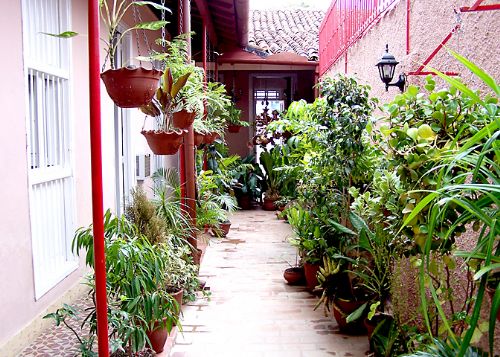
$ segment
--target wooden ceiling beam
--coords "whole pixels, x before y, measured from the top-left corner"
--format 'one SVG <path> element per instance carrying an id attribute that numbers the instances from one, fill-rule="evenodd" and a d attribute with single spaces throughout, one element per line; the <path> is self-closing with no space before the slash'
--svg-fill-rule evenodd
<path id="1" fill-rule="evenodd" d="M 211 43 L 215 46 L 217 46 L 218 42 L 217 33 L 216 33 L 211 14 L 209 7 L 206 0 L 195 0 L 196 6 L 201 16 L 204 23 L 206 24 L 208 33 L 210 40 Z"/>

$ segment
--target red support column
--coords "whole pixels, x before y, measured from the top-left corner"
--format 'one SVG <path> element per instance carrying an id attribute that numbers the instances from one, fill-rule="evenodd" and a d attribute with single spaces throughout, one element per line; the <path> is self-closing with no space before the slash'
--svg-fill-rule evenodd
<path id="1" fill-rule="evenodd" d="M 183 155 L 183 160 L 185 172 L 185 176 L 186 188 L 185 188 L 187 212 L 191 220 L 192 225 L 196 226 L 196 206 L 195 197 L 196 193 L 195 170 L 195 158 L 194 135 L 193 127 L 192 125 L 188 128 L 188 132 L 184 138 Z M 183 24 L 182 33 L 191 33 L 191 9 L 189 0 L 179 0 L 182 1 L 183 17 L 182 22 Z M 192 244 L 195 249 L 197 248 L 197 242 L 196 233 L 193 232 L 189 240 L 190 244 Z M 188 44 L 187 49 L 189 62 L 191 59 L 191 40 L 188 36 L 187 40 Z"/>
<path id="2" fill-rule="evenodd" d="M 95 286 L 96 300 L 97 325 L 98 343 L 98 353 L 100 357 L 104 357 L 109 356 L 108 329 L 107 310 L 106 279 L 105 252 L 103 218 L 103 194 L 102 171 L 101 124 L 100 91 L 100 70 L 99 47 L 100 40 L 99 31 L 99 0 L 88 0 L 88 21 L 89 33 L 88 37 L 89 53 L 89 88 L 90 110 L 90 132 L 92 187 L 92 193 L 94 252 Z"/>
<path id="3" fill-rule="evenodd" d="M 207 21 L 203 20 L 202 31 L 202 50 L 204 77 L 204 90 L 206 93 L 207 83 L 207 27 L 206 22 Z M 205 146 L 204 150 L 203 161 L 203 170 L 208 170 L 207 152 L 207 148 Z M 204 118 L 205 118 L 207 111 L 207 103 L 205 99 L 204 101 Z"/>

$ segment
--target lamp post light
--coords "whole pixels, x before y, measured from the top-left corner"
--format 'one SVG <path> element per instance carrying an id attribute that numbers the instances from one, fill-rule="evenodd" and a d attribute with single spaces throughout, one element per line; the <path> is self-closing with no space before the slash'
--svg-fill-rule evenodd
<path id="1" fill-rule="evenodd" d="M 386 49 L 384 54 L 376 65 L 378 67 L 380 79 L 385 83 L 386 91 L 388 91 L 389 86 L 395 86 L 399 88 L 403 93 L 406 82 L 406 78 L 405 74 L 400 74 L 398 81 L 394 83 L 390 83 L 394 76 L 395 68 L 399 62 L 395 58 L 392 54 L 390 54 L 388 50 L 388 46 L 386 43 Z"/>

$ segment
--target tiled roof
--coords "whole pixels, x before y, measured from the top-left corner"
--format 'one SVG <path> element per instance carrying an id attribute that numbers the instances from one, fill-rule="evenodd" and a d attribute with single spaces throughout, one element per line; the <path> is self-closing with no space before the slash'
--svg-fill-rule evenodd
<path id="1" fill-rule="evenodd" d="M 317 61 L 319 57 L 318 53 L 319 43 L 318 35 L 319 33 L 319 28 L 324 16 L 324 12 L 316 10 L 292 9 L 285 10 L 250 10 L 249 23 L 248 45 L 251 47 L 256 47 L 271 54 L 286 52 L 294 52 L 299 55 L 306 57 L 312 61 Z"/>

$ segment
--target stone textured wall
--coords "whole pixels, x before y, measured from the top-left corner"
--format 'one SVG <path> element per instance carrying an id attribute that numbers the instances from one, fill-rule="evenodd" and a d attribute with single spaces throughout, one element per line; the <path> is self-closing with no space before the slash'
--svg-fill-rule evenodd
<path id="1" fill-rule="evenodd" d="M 372 95 L 380 98 L 382 103 L 389 101 L 399 92 L 397 88 L 391 86 L 386 93 L 375 65 L 384 52 L 385 44 L 389 44 L 389 51 L 401 63 L 396 67 L 395 80 L 398 74 L 415 71 L 419 66 L 433 51 L 457 24 L 457 16 L 454 10 L 458 10 L 462 6 L 471 6 L 475 1 L 453 0 L 411 0 L 410 7 L 410 53 L 406 55 L 406 18 L 407 2 L 401 0 L 390 10 L 383 15 L 379 22 L 372 27 L 359 41 L 348 50 L 347 57 L 347 73 L 356 76 L 363 82 L 372 86 Z M 500 50 L 498 34 L 500 30 L 500 11 L 477 12 L 461 13 L 461 29 L 454 34 L 446 46 L 471 60 L 489 73 L 498 80 L 500 72 L 499 59 Z M 429 65 L 441 71 L 450 71 L 459 72 L 461 77 L 473 87 L 482 88 L 479 81 L 468 70 L 464 68 L 443 49 L 434 58 Z M 337 73 L 344 73 L 345 69 L 344 55 L 339 61 L 330 68 L 326 75 L 331 76 Z M 408 76 L 407 80 L 411 84 L 421 84 L 425 76 Z M 486 0 L 483 4 L 492 4 L 492 1 Z"/>

